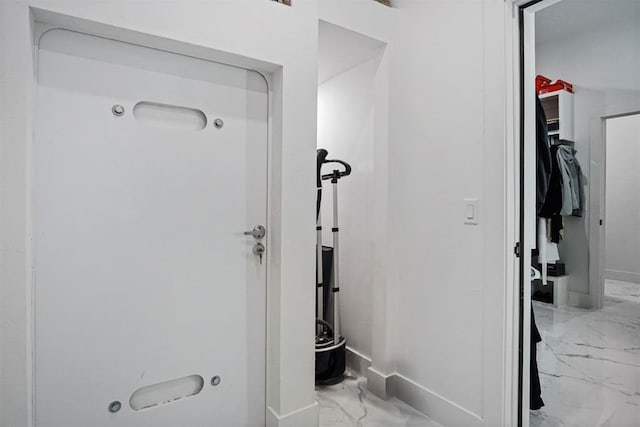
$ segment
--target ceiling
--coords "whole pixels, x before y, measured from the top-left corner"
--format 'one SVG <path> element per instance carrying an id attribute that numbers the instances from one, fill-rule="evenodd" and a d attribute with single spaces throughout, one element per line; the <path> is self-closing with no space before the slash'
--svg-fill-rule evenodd
<path id="1" fill-rule="evenodd" d="M 594 28 L 610 25 L 629 20 L 640 20 L 640 0 L 563 0 L 536 13 L 536 44 L 542 44 L 569 37 Z"/>
<path id="2" fill-rule="evenodd" d="M 319 28 L 318 55 L 318 83 L 320 84 L 358 65 L 375 57 L 376 51 L 385 44 L 384 43 L 366 36 L 320 20 Z"/>

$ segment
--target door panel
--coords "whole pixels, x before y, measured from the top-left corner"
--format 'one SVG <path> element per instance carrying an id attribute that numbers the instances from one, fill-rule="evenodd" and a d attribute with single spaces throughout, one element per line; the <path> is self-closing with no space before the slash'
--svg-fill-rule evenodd
<path id="1" fill-rule="evenodd" d="M 251 253 L 256 240 L 242 233 L 257 224 L 266 225 L 267 129 L 268 92 L 264 79 L 255 72 L 133 45 L 55 29 L 45 34 L 40 42 L 34 154 L 36 426 L 226 426 L 263 425 L 265 413 L 265 346 L 266 264 Z M 128 401 L 139 388 L 169 382 L 155 390 L 159 398 L 172 401 L 134 411 Z M 173 401 L 191 383 L 199 375 L 204 381 L 201 392 Z M 121 401 L 119 412 L 108 412 L 110 402 Z M 134 114 L 135 104 L 148 105 L 144 114 Z M 112 113 L 116 104 L 124 109 L 122 116 Z M 220 376 L 219 386 L 210 384 L 214 376 Z M 222 126 L 214 126 L 215 119 L 222 119 Z"/>

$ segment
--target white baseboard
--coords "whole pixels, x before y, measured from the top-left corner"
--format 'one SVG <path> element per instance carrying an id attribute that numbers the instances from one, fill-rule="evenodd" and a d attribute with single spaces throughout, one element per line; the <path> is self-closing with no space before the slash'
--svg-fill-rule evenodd
<path id="1" fill-rule="evenodd" d="M 273 408 L 269 407 L 267 409 L 267 418 L 266 423 L 267 427 L 318 427 L 319 423 L 319 410 L 318 403 L 314 401 L 314 403 L 306 407 L 301 408 L 295 411 L 282 415 L 277 414 Z"/>
<path id="2" fill-rule="evenodd" d="M 588 309 L 592 307 L 592 301 L 590 295 L 580 292 L 573 291 L 569 291 L 568 305 L 573 307 L 584 308 Z"/>
<path id="3" fill-rule="evenodd" d="M 359 375 L 367 377 L 367 390 L 380 398 L 385 399 L 395 397 L 443 425 L 448 426 L 479 426 L 483 424 L 482 418 L 476 414 L 396 372 L 389 374 L 384 374 L 372 367 L 371 359 L 348 347 L 347 348 L 347 366 Z"/>
<path id="4" fill-rule="evenodd" d="M 445 426 L 478 426 L 483 425 L 483 419 L 478 415 L 449 400 L 442 396 L 397 373 L 393 373 L 389 379 L 390 383 L 388 389 L 393 392 L 394 396 L 441 424 Z"/>
<path id="5" fill-rule="evenodd" d="M 372 367 L 369 367 L 366 372 L 367 382 L 367 390 L 383 400 L 393 396 L 393 390 L 390 389 L 390 379 L 394 374 L 387 375 L 382 373 L 378 371 Z"/>
<path id="6" fill-rule="evenodd" d="M 349 369 L 359 376 L 366 377 L 367 375 L 367 370 L 371 367 L 372 363 L 371 359 L 351 347 L 347 346 L 346 349 L 346 364 L 348 369 Z"/>
<path id="7" fill-rule="evenodd" d="M 605 278 L 607 279 L 627 282 L 636 283 L 640 284 L 640 273 L 607 269 L 605 272 Z"/>

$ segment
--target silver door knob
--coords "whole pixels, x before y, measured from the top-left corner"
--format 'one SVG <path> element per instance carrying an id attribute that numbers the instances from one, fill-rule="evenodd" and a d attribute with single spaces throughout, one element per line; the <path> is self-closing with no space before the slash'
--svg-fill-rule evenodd
<path id="1" fill-rule="evenodd" d="M 244 232 L 244 235 L 252 236 L 256 239 L 259 240 L 265 237 L 266 233 L 266 230 L 264 226 L 260 225 L 256 225 L 253 229 L 254 230 Z"/>

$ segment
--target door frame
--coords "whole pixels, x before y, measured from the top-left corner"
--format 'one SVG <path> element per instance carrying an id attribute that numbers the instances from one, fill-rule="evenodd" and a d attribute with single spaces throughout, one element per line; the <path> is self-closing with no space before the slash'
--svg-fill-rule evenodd
<path id="1" fill-rule="evenodd" d="M 529 378 L 530 346 L 526 344 L 530 341 L 531 327 L 530 316 L 526 315 L 531 305 L 531 286 L 527 284 L 530 278 L 531 250 L 535 242 L 536 229 L 535 218 L 524 214 L 535 210 L 535 17 L 535 13 L 562 0 L 510 0 L 505 10 L 505 37 L 508 45 L 506 65 L 508 78 L 506 92 L 508 105 L 506 118 L 507 136 L 513 142 L 506 144 L 510 153 L 507 164 L 509 183 L 507 199 L 507 217 L 513 221 L 509 236 L 514 247 L 515 256 L 511 255 L 507 262 L 509 277 L 513 277 L 514 291 L 506 298 L 508 321 L 506 340 L 506 362 L 505 371 L 507 396 L 504 407 L 506 424 L 516 423 L 520 427 L 529 427 Z"/>
<path id="2" fill-rule="evenodd" d="M 205 46 L 197 46 L 165 38 L 149 33 L 142 33 L 122 27 L 117 27 L 62 14 L 44 9 L 28 6 L 29 13 L 28 24 L 33 62 L 33 76 L 28 89 L 33 97 L 29 104 L 27 120 L 33 130 L 34 118 L 36 81 L 38 62 L 39 39 L 47 31 L 55 28 L 67 30 L 196 58 L 257 72 L 264 78 L 268 88 L 267 181 L 267 228 L 270 238 L 266 240 L 267 252 L 276 256 L 266 256 L 266 298 L 265 333 L 266 343 L 264 351 L 265 363 L 265 425 L 276 425 L 281 418 L 278 408 L 281 392 L 280 379 L 282 370 L 279 366 L 282 350 L 279 294 L 281 285 L 279 262 L 275 260 L 281 248 L 280 230 L 281 214 L 278 206 L 281 200 L 282 184 L 281 170 L 283 162 L 281 158 L 282 130 L 282 94 L 283 66 L 218 50 Z M 33 165 L 32 153 L 33 131 L 30 131 L 23 159 L 28 176 L 24 207 L 26 252 L 25 256 L 26 292 L 27 296 L 26 313 L 24 373 L 16 373 L 26 380 L 26 394 L 19 403 L 26 405 L 26 426 L 33 427 L 35 420 L 35 327 L 34 290 L 33 217 L 33 187 L 32 183 Z"/>
<path id="3" fill-rule="evenodd" d="M 599 226 L 599 242 L 590 246 L 591 258 L 599 263 L 598 269 L 600 276 L 596 278 L 601 281 L 602 285 L 600 291 L 596 296 L 599 300 L 599 307 L 603 307 L 605 294 L 606 250 L 606 217 L 607 173 L 607 148 L 608 144 L 607 133 L 607 124 L 609 120 L 619 118 L 631 116 L 640 116 L 640 109 L 629 109 L 627 106 L 626 111 L 611 111 L 601 117 L 602 143 L 600 153 L 601 164 L 599 180 L 599 190 L 598 194 L 600 210 L 600 214 L 599 218 L 602 222 Z"/>
<path id="4" fill-rule="evenodd" d="M 528 266 L 531 260 L 530 249 L 535 242 L 535 217 L 527 218 L 525 211 L 535 211 L 535 100 L 534 96 L 535 62 L 535 13 L 563 0 L 510 0 L 506 7 L 505 26 L 507 46 L 511 45 L 512 51 L 507 50 L 507 103 L 507 136 L 514 139 L 506 147 L 514 152 L 508 159 L 508 173 L 513 190 L 508 193 L 507 213 L 509 218 L 513 218 L 513 242 L 519 245 L 520 256 L 506 262 L 511 269 L 516 287 L 515 295 L 507 300 L 506 313 L 510 314 L 512 325 L 508 325 L 506 338 L 507 346 L 506 386 L 515 392 L 505 402 L 505 420 L 517 420 L 517 426 L 529 427 L 529 413 L 527 409 L 529 398 L 529 369 L 530 353 L 528 344 L 531 330 L 530 319 L 525 313 L 531 303 L 531 287 L 525 285 L 529 277 Z M 592 137 L 597 133 L 601 133 L 601 166 L 598 171 L 589 166 L 588 175 L 590 182 L 598 181 L 601 185 L 589 187 L 590 201 L 599 200 L 600 215 L 590 215 L 588 224 L 589 232 L 589 294 L 582 298 L 584 304 L 596 309 L 602 308 L 604 300 L 604 249 L 606 241 L 606 229 L 598 223 L 605 218 L 606 176 L 606 119 L 640 113 L 640 103 L 606 107 L 599 119 L 598 127 L 591 130 Z"/>

